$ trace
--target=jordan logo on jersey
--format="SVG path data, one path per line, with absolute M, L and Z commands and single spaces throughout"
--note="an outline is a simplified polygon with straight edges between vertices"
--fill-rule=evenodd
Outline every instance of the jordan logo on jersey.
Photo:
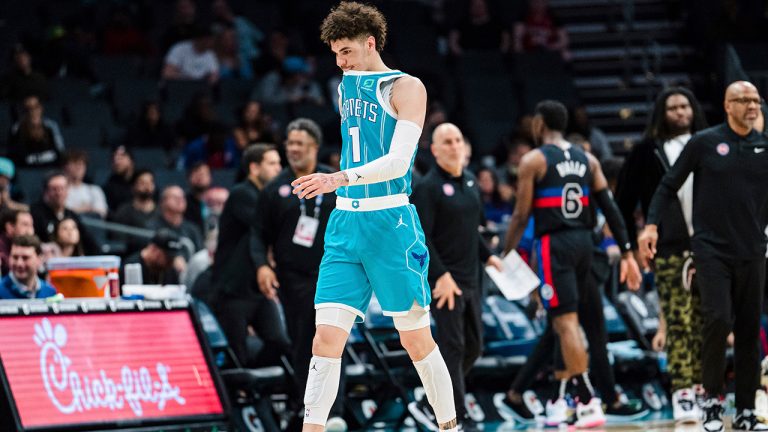
M 407 227 L 409 226 L 403 222 L 403 216 L 401 215 L 400 214 L 398 223 L 395 228 L 396 229 L 402 226 Z
M 580 162 L 571 160 L 567 160 L 556 164 L 556 169 L 558 173 L 562 178 L 568 175 L 575 175 L 581 177 L 585 175 L 587 169 L 586 165 Z

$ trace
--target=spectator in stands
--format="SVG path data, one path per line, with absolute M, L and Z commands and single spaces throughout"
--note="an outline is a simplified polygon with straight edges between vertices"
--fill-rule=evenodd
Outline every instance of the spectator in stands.
M 203 200 L 208 210 L 208 214 L 205 223 L 204 231 L 205 243 L 205 248 L 197 252 L 190 260 L 185 272 L 181 276 L 182 281 L 188 289 L 193 287 L 197 277 L 211 266 L 217 248 L 219 219 L 223 211 L 224 206 L 229 196 L 229 192 L 226 188 L 220 187 L 213 187 L 206 190 Z
M 67 200 L 68 190 L 68 180 L 62 171 L 53 171 L 46 175 L 43 182 L 44 188 L 41 200 L 31 206 L 30 212 L 34 222 L 34 231 L 43 243 L 54 242 L 55 228 L 59 222 L 65 218 L 71 218 L 77 222 L 86 254 L 95 254 L 100 251 L 100 247 L 84 227 L 78 215 L 71 210 L 66 208 L 65 204 Z
M 602 162 L 612 157 L 613 152 L 607 137 L 601 129 L 592 125 L 585 106 L 581 105 L 572 109 L 569 118 L 572 119 L 569 123 L 569 128 L 568 133 L 580 133 L 589 143 L 591 148 L 590 152 Z
M 236 168 L 240 155 L 237 145 L 230 129 L 220 124 L 212 126 L 210 132 L 191 141 L 185 146 L 182 154 L 177 164 L 184 169 L 189 169 L 199 163 L 207 163 L 212 169 L 231 168 Z
M 124 146 L 118 146 L 113 150 L 112 157 L 112 173 L 103 187 L 109 210 L 113 211 L 119 209 L 122 204 L 130 202 L 132 197 L 132 186 L 131 181 L 135 171 L 134 159 L 129 149 Z
M 54 243 L 56 243 L 60 251 L 60 256 L 63 257 L 84 256 L 83 246 L 80 237 L 80 233 L 77 226 L 77 221 L 68 217 L 66 217 L 57 223 L 54 233 Z
M 58 165 L 64 149 L 64 142 L 57 123 L 51 119 L 44 117 L 44 108 L 38 96 L 28 96 L 23 99 L 21 119 L 12 126 L 8 146 L 8 157 L 19 167 L 49 167 Z
M 290 41 L 284 30 L 276 29 L 271 32 L 268 39 L 268 45 L 264 54 L 259 57 L 255 63 L 255 67 L 256 73 L 260 76 L 273 71 L 279 71 L 284 61 L 288 56 L 290 45 Z
M 0 299 L 25 299 L 50 297 L 56 294 L 56 289 L 44 280 L 38 277 L 37 270 L 42 266 L 42 252 L 40 239 L 33 235 L 20 235 L 13 238 L 10 253 L 10 273 L 0 280 Z
M 28 210 L 28 206 L 22 203 L 24 199 L 23 191 L 14 185 L 13 181 L 15 176 L 15 164 L 9 159 L 4 157 L 0 157 L 0 210 L 8 208 L 20 210 Z
M 136 25 L 135 18 L 131 13 L 128 5 L 115 5 L 112 10 L 107 24 L 104 29 L 102 36 L 102 52 L 107 55 L 133 55 L 147 57 L 154 52 L 146 34 Z
M 8 274 L 10 261 L 10 255 L 12 239 L 17 236 L 24 235 L 34 235 L 34 226 L 32 216 L 28 211 L 26 211 L 7 208 L 0 211 L 0 270 L 3 276 Z
M 209 28 L 200 26 L 196 29 L 192 39 L 179 42 L 172 46 L 165 58 L 162 74 L 162 78 L 166 80 L 205 80 L 212 85 L 219 80 L 219 64 L 213 49 L 213 35 Z
M 497 50 L 503 53 L 509 52 L 511 45 L 511 37 L 500 18 L 498 12 L 494 10 L 490 0 L 470 0 L 466 2 L 460 2 L 463 7 L 457 25 L 449 33 L 449 50 L 454 55 L 460 55 L 466 50 L 473 50 L 484 51 Z
M 195 30 L 198 26 L 197 9 L 195 0 L 176 0 L 174 9 L 174 13 L 171 24 L 165 33 L 162 39 L 162 52 L 166 52 L 169 48 L 178 42 L 191 39 L 194 36 Z
M 140 169 L 135 172 L 131 181 L 132 193 L 133 197 L 131 201 L 123 204 L 115 211 L 112 218 L 114 222 L 138 228 L 149 228 L 149 221 L 158 215 L 155 199 L 155 187 L 154 174 L 148 170 Z M 140 249 L 145 244 L 145 240 L 132 236 L 126 239 L 126 249 L 129 254 Z
M 268 101 L 279 104 L 286 103 L 310 103 L 321 105 L 325 102 L 321 86 L 312 78 L 310 65 L 305 58 L 298 56 L 289 56 L 284 59 L 280 71 L 272 71 L 266 75 L 256 90 L 256 99 Z
M 212 181 L 210 167 L 204 162 L 197 162 L 188 169 L 187 174 L 187 180 L 189 189 L 185 197 L 187 204 L 184 218 L 194 224 L 199 228 L 201 233 L 206 233 L 206 221 L 208 217 L 209 210 L 203 199 L 206 192 L 210 189 Z
M 521 138 L 513 138 L 509 143 L 507 149 L 507 157 L 502 167 L 498 170 L 497 174 L 499 182 L 499 189 L 503 200 L 507 201 L 511 200 L 515 193 L 519 166 L 522 158 L 525 154 L 532 150 L 533 146 L 531 142 Z
M 186 107 L 183 114 L 176 127 L 178 135 L 181 140 L 183 145 L 193 140 L 211 132 L 214 126 L 218 124 L 217 118 L 211 98 L 207 95 L 203 93 L 196 94 Z
M 106 217 L 108 209 L 106 199 L 103 191 L 99 186 L 91 184 L 83 183 L 87 168 L 87 154 L 84 150 L 74 149 L 66 152 L 64 156 L 63 170 L 68 180 L 68 189 L 67 194 L 66 207 L 76 213 L 81 214 L 95 215 L 102 219 Z
M 130 264 L 137 263 L 141 265 L 142 273 L 142 284 L 179 284 L 179 273 L 174 265 L 175 258 L 182 252 L 183 248 L 179 236 L 172 230 L 162 228 L 157 230 L 150 243 L 141 250 L 128 257 L 123 261 L 121 271 L 121 280 L 125 280 L 125 265 Z
M 180 237 L 189 239 L 192 243 L 194 247 L 194 251 L 188 251 L 183 255 L 185 259 L 189 259 L 193 253 L 199 250 L 203 247 L 203 237 L 198 227 L 194 224 L 183 217 L 187 207 L 187 202 L 182 188 L 176 185 L 169 185 L 162 191 L 160 204 L 159 213 L 149 221 L 149 227 L 153 229 L 168 228 Z M 182 268 L 176 268 L 180 271 Z
M 249 145 L 260 142 L 274 142 L 275 138 L 270 128 L 270 120 L 263 112 L 261 103 L 252 99 L 237 111 L 237 118 L 238 124 L 234 130 L 234 136 L 238 149 L 242 151 Z
M 206 236 L 215 230 L 218 230 L 219 221 L 225 204 L 229 196 L 229 190 L 223 187 L 211 187 L 206 192 L 203 198 L 203 200 L 208 210 L 207 217 L 205 221 L 205 230 Z
M 36 96 L 42 99 L 47 98 L 49 90 L 47 80 L 43 75 L 32 68 L 32 59 L 30 54 L 22 44 L 17 44 L 12 48 L 11 59 L 12 68 L 0 80 L 0 98 L 7 98 L 12 102 L 19 103 L 29 96 Z
M 227 25 L 217 29 L 214 48 L 219 66 L 219 76 L 223 79 L 247 79 L 249 80 L 254 78 L 253 66 L 250 62 L 242 58 L 238 45 L 238 41 L 236 31 L 232 25 Z
M 484 212 L 486 220 L 490 228 L 500 224 L 507 224 L 512 213 L 513 209 L 509 200 L 504 200 L 499 189 L 499 183 L 496 173 L 492 168 L 484 167 L 477 171 L 477 179 L 484 207 Z
M 439 101 L 433 100 L 428 105 L 424 124 L 416 152 L 416 158 L 414 166 L 417 172 L 423 175 L 427 173 L 435 164 L 435 159 L 430 148 L 432 140 L 432 133 L 437 126 L 448 121 L 448 115 L 443 104 Z
M 260 44 L 264 41 L 265 37 L 264 33 L 244 16 L 235 15 L 230 6 L 226 0 L 215 0 L 211 3 L 215 24 L 233 27 L 236 35 L 239 57 L 241 61 L 252 65 L 255 60 L 260 57 L 261 53 Z
M 210 232 L 206 236 L 205 247 L 193 255 L 190 259 L 188 264 L 179 277 L 181 283 L 184 284 L 188 291 L 193 287 L 198 277 L 212 265 L 215 252 L 217 245 L 217 240 L 218 232 L 215 230 Z
M 125 140 L 125 145 L 130 148 L 142 147 L 149 148 L 163 148 L 169 151 L 175 149 L 177 145 L 175 133 L 172 127 L 166 123 L 162 117 L 162 113 L 159 102 L 155 100 L 150 100 L 145 102 L 142 108 L 140 116 L 135 125 L 128 129 Z
M 564 61 L 570 61 L 571 57 L 568 35 L 560 22 L 548 7 L 547 0 L 529 0 L 528 11 L 524 21 L 514 24 L 514 38 L 513 47 L 515 52 L 520 53 L 542 50 L 556 51 L 560 53 Z

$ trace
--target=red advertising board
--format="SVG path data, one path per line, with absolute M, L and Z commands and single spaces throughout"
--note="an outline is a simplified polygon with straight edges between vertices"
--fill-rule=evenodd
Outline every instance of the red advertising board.
M 220 415 L 224 409 L 187 309 L 151 312 L 127 312 L 115 314 L 56 315 L 40 316 L 0 316 L 0 359 L 22 427 L 26 429 L 57 425 L 127 422 Z

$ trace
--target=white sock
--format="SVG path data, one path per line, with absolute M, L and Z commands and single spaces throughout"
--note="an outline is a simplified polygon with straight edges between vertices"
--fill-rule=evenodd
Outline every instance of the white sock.
M 325 425 L 338 391 L 341 369 L 341 359 L 313 356 L 310 362 L 309 371 L 304 399 L 305 411 L 304 423 L 321 425 Z
M 439 426 L 456 419 L 456 410 L 454 404 L 452 382 L 446 365 L 437 346 L 435 349 L 421 361 L 413 362 L 424 387 L 427 398 L 434 411 Z M 450 428 L 448 430 L 454 430 Z

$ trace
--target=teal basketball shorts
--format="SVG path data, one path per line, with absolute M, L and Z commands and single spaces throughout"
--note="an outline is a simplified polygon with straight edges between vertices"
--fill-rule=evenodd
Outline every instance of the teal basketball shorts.
M 420 222 L 415 207 L 409 204 L 404 194 L 379 198 L 353 199 L 337 197 L 337 207 L 331 214 L 325 234 L 324 256 L 321 262 L 315 298 L 315 308 L 338 307 L 352 311 L 359 317 L 358 322 L 363 321 L 373 292 L 377 298 L 385 315 L 394 316 L 405 315 L 416 304 L 428 310 L 431 299 L 431 293 L 427 279 L 429 256 Z

